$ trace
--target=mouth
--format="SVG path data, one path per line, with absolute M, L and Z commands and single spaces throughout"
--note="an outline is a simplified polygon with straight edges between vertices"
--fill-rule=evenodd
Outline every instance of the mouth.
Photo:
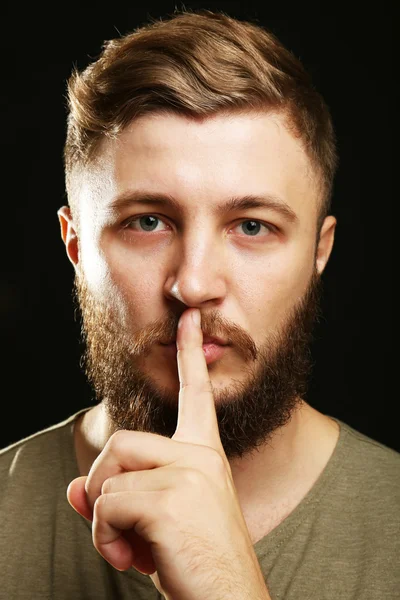
M 221 344 L 213 342 L 203 342 L 202 346 L 207 366 L 221 358 L 224 354 L 226 350 L 229 345 L 225 343 Z M 177 349 L 176 342 L 174 341 L 169 344 L 161 344 L 165 349 L 165 351 L 171 358 L 176 360 L 177 356 Z M 208 338 L 211 339 L 216 339 L 214 338 Z

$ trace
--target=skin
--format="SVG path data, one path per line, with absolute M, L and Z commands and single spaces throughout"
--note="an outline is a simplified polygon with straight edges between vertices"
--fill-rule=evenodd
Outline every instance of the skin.
M 208 367 L 198 354 L 188 358 L 190 372 L 202 371 L 204 381 L 212 383 L 214 415 L 223 391 L 234 401 L 236 392 L 229 385 L 233 378 L 250 385 L 249 372 L 244 367 L 252 341 L 258 349 L 287 318 L 297 301 L 304 296 L 314 272 L 322 274 L 332 250 L 336 220 L 332 215 L 325 219 L 318 238 L 316 229 L 319 201 L 319 189 L 310 162 L 301 145 L 286 129 L 283 117 L 278 114 L 217 116 L 198 123 L 176 116 L 147 116 L 132 123 L 116 140 L 103 142 L 98 165 L 81 181 L 78 191 L 79 228 L 67 206 L 59 210 L 62 236 L 75 271 L 97 303 L 109 306 L 132 337 L 162 316 L 170 305 L 200 309 L 207 331 L 212 331 L 206 315 L 215 309 L 229 325 L 225 332 L 233 333 L 232 324 L 238 332 L 228 358 Z M 253 545 L 289 514 L 312 486 L 326 465 L 338 440 L 337 424 L 299 399 L 289 421 L 256 452 L 228 460 L 220 440 L 218 447 L 234 486 L 241 509 L 234 520 L 239 522 L 242 514 Z M 94 460 L 103 454 L 116 429 L 102 402 L 85 415 L 77 424 L 75 441 L 79 470 L 88 480 L 77 480 L 69 492 L 70 503 L 87 518 L 91 518 L 97 497 L 89 488 L 97 467 Z M 262 194 L 267 192 L 280 196 L 296 215 L 296 222 L 288 222 L 280 214 L 264 209 L 253 209 L 214 217 L 211 208 L 233 195 Z M 109 208 L 114 197 L 132 187 L 168 193 L 178 199 L 183 209 L 180 215 L 166 208 L 130 206 L 117 213 Z M 181 377 L 162 356 L 160 347 L 153 347 L 139 365 L 146 375 L 157 373 L 157 381 L 172 394 L 180 395 Z M 118 225 L 133 215 L 159 215 L 155 233 L 140 233 L 138 224 L 122 234 Z M 247 219 L 269 223 L 278 228 L 278 233 L 262 228 L 257 238 L 246 235 L 242 223 Z M 259 574 L 254 566 L 254 589 L 263 599 L 259 581 Z M 241 527 L 237 545 L 248 548 L 246 535 Z M 198 398 L 191 398 L 196 408 L 196 422 L 200 422 Z M 229 494 L 225 494 L 220 507 L 233 501 Z M 202 430 L 199 443 L 207 446 L 206 433 Z M 170 598 L 179 598 L 179 586 L 170 593 Z M 114 457 L 115 464 L 123 462 L 122 455 Z M 143 274 L 151 272 L 151 284 Z M 249 560 L 253 565 L 254 557 L 248 549 Z
M 67 490 L 67 497 L 72 507 L 83 516 L 93 522 L 92 532 L 94 547 L 115 568 L 123 570 L 133 567 L 150 576 L 154 584 L 167 600 L 216 600 L 222 597 L 237 599 L 271 600 L 245 522 L 232 478 L 232 473 L 220 439 L 214 400 L 202 347 L 201 319 L 196 325 L 192 319 L 193 309 L 183 312 L 177 336 L 179 378 L 181 383 L 177 428 L 171 439 L 148 433 L 121 430 L 113 434 L 92 467 L 88 477 L 80 477 L 72 481 Z

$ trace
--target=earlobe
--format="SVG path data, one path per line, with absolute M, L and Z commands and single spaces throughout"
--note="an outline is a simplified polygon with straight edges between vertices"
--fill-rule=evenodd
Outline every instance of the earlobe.
M 65 244 L 68 257 L 74 267 L 77 267 L 79 260 L 78 237 L 69 206 L 62 206 L 57 212 L 61 229 L 61 236 Z
M 333 247 L 335 230 L 337 222 L 335 217 L 331 216 L 325 217 L 325 219 L 321 229 L 316 258 L 316 266 L 319 274 L 323 274 L 322 273 L 329 259 Z

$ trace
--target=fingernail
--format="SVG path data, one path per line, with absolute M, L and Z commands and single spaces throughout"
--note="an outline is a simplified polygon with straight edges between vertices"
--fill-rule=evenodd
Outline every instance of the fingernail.
M 201 318 L 200 311 L 197 309 L 192 311 L 192 318 L 194 322 L 197 326 L 200 326 L 201 324 Z

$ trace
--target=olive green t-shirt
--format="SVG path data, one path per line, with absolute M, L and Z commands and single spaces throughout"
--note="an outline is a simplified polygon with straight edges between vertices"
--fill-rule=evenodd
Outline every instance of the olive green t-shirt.
M 400 600 L 400 454 L 360 433 L 338 419 L 333 419 L 341 425 L 339 439 L 330 460 L 314 485 L 290 515 L 254 546 L 272 600 Z M 73 425 L 80 411 L 66 420 L 3 449 L 0 453 L 0 523 L 0 599 L 5 600 L 157 600 L 162 598 L 149 577 L 131 569 L 121 573 L 109 565 L 94 548 L 91 535 L 91 524 L 72 509 L 66 498 L 67 485 L 79 474 L 74 450 Z

